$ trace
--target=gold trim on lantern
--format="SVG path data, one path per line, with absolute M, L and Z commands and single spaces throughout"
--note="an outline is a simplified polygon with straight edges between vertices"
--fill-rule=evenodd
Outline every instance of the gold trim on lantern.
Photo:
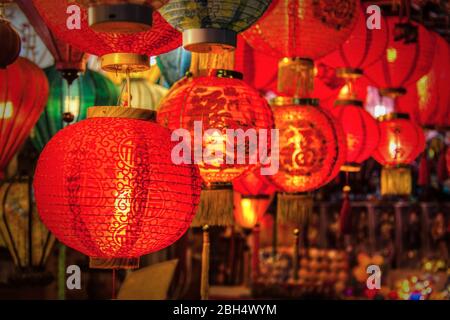
M 362 76 L 363 74 L 363 70 L 358 68 L 353 68 L 343 67 L 341 68 L 336 68 L 336 76 L 340 78 L 347 79 L 356 79 Z
M 88 108 L 87 113 L 87 118 L 103 118 L 107 117 L 120 118 L 136 119 L 141 120 L 152 121 L 156 121 L 156 112 L 153 110 L 136 108 L 117 106 L 94 106 Z
M 405 113 L 397 113 L 393 112 L 395 113 L 390 113 L 377 117 L 377 120 L 380 122 L 392 120 L 397 119 L 402 119 L 409 120 L 410 118 L 409 114 Z
M 402 87 L 397 87 L 399 88 L 383 88 L 379 89 L 379 93 L 383 96 L 389 97 L 394 99 L 407 93 L 407 91 L 406 89 Z
M 341 166 L 340 171 L 347 172 L 359 172 L 361 169 L 361 165 L 357 163 L 345 163 L 345 164 Z
M 231 51 L 235 49 L 237 42 L 237 34 L 235 31 L 227 29 L 203 28 L 196 29 L 189 29 L 183 31 L 183 47 L 187 50 L 194 52 L 205 53 L 219 53 L 225 51 Z
M 273 106 L 277 106 L 298 105 L 305 105 L 318 107 L 319 105 L 319 99 L 313 98 L 299 98 L 291 97 L 280 96 L 273 98 L 269 103 Z
M 100 269 L 135 269 L 139 268 L 139 258 L 137 257 L 110 258 L 109 258 L 90 257 L 89 264 L 89 268 Z
M 129 3 L 124 3 L 120 4 L 99 4 L 88 7 L 88 22 L 90 27 L 96 32 L 117 33 L 135 33 L 148 31 L 152 26 L 153 8 L 147 5 L 141 5 Z
M 101 66 L 102 70 L 109 72 L 129 72 L 129 73 L 146 71 L 150 69 L 150 60 L 149 56 L 145 55 L 138 54 L 132 53 L 112 53 L 101 56 Z
M 350 105 L 358 107 L 363 107 L 363 101 L 362 101 L 358 99 L 339 99 L 334 102 L 334 106 Z
M 218 69 L 205 69 L 201 70 L 197 70 L 199 71 L 194 75 L 192 72 L 189 72 L 188 76 L 204 76 L 222 78 L 235 78 L 241 80 L 243 79 L 243 74 L 240 72 L 234 70 Z

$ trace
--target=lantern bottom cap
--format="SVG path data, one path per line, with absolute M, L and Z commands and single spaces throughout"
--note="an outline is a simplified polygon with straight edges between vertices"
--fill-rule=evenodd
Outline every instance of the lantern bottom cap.
M 336 68 L 336 73 L 337 77 L 345 79 L 356 79 L 362 76 L 363 74 L 363 70 L 358 68 L 344 67 L 340 67 L 342 68 Z
M 147 5 L 142 5 L 127 3 L 122 4 L 107 4 L 90 6 L 88 10 L 88 19 L 89 25 L 95 32 L 118 33 L 135 33 L 148 31 L 152 26 L 153 8 Z
M 237 34 L 235 31 L 226 29 L 204 28 L 197 29 L 190 29 L 183 31 L 183 47 L 187 50 L 194 52 L 203 53 L 220 53 L 226 51 L 230 51 L 234 50 L 237 44 Z
M 356 163 L 345 163 L 345 164 L 341 166 L 340 170 L 344 172 L 359 172 L 361 169 L 361 165 Z
M 134 269 L 139 268 L 139 257 L 124 257 L 108 258 L 94 257 L 90 257 L 89 267 L 96 269 Z
M 132 53 L 112 53 L 101 56 L 101 66 L 102 70 L 109 72 L 118 72 L 122 73 L 131 72 L 140 72 L 145 71 L 150 69 L 150 60 L 149 56 L 140 54 Z

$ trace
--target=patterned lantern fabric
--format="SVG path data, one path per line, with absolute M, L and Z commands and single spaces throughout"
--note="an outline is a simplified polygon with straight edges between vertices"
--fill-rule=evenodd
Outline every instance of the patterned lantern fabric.
M 389 114 L 381 118 L 381 122 L 379 123 L 380 131 L 380 140 L 378 146 L 372 155 L 373 158 L 383 166 L 390 166 L 407 165 L 413 162 L 425 148 L 425 137 L 422 129 L 417 125 L 410 121 L 408 116 L 404 114 Z
M 347 144 L 346 161 L 345 165 L 340 169 L 344 171 L 359 171 L 359 165 L 370 157 L 378 144 L 380 135 L 378 124 L 377 122 L 363 107 L 362 101 L 345 101 L 345 104 L 336 105 L 331 111 L 332 114 L 341 125 L 344 130 Z
M 50 92 L 46 107 L 33 130 L 31 136 L 31 140 L 33 144 L 38 150 L 42 150 L 46 143 L 61 129 L 68 123 L 80 121 L 86 118 L 87 108 L 93 105 L 103 106 L 106 105 L 112 105 L 117 102 L 118 92 L 114 85 L 108 78 L 97 72 L 88 69 L 85 73 L 79 76 L 69 87 L 66 81 L 61 74 L 54 66 L 44 69 L 50 85 Z
M 171 152 L 175 144 L 170 141 L 170 131 L 154 123 L 138 119 L 122 118 L 109 116 L 90 118 L 69 126 L 58 132 L 46 146 L 40 156 L 35 175 L 34 185 L 38 210 L 43 222 L 62 243 L 91 257 L 91 266 L 113 268 L 137 268 L 139 256 L 160 250 L 174 243 L 188 228 L 194 216 L 199 200 L 201 181 L 196 167 L 192 165 L 174 165 L 171 159 Z M 130 108 L 110 107 L 121 109 L 124 114 Z
M 74 3 L 69 0 L 32 0 L 47 25 L 58 38 L 76 47 L 84 52 L 100 56 L 111 53 L 133 53 L 145 55 L 155 55 L 170 51 L 181 45 L 181 39 L 180 34 L 165 21 L 157 11 L 153 12 L 153 27 L 148 31 L 134 34 L 97 32 L 91 29 L 88 24 L 87 11 L 85 7 L 81 6 L 81 22 L 80 29 L 70 29 L 67 27 L 68 19 L 70 15 L 66 13 L 67 8 Z
M 398 101 L 397 111 L 408 113 L 412 119 L 422 125 L 429 126 L 450 126 L 450 90 L 447 89 L 450 82 L 450 45 L 441 37 L 435 34 L 436 40 L 436 47 L 432 65 L 430 71 L 422 77 L 416 82 L 407 87 L 407 93 L 404 97 L 400 97 Z
M 363 7 L 359 12 L 359 13 L 356 25 L 353 31 L 346 41 L 341 44 L 336 51 L 335 51 L 323 58 L 324 63 L 337 68 L 349 68 L 361 71 L 376 62 L 386 50 L 389 34 L 386 25 L 386 20 L 384 16 L 381 17 L 381 29 L 371 29 L 367 28 L 365 10 Z
M 346 159 L 346 146 L 344 133 L 340 125 L 329 112 L 319 107 L 314 99 L 282 99 L 278 98 L 272 108 L 274 113 L 275 125 L 279 132 L 280 167 L 278 173 L 266 176 L 280 191 L 294 193 L 312 191 L 330 182 L 339 172 Z
M 220 44 L 227 44 L 235 48 L 237 33 L 241 32 L 253 24 L 266 10 L 270 4 L 270 0 L 249 0 L 245 1 L 235 0 L 172 0 L 167 4 L 158 10 L 166 20 L 174 27 L 183 33 L 183 43 L 186 49 L 193 51 L 202 52 L 214 50 L 214 48 L 197 45 L 196 35 L 192 33 L 200 29 L 206 30 L 198 41 L 213 44 L 215 40 Z M 230 41 L 220 42 L 230 36 Z M 209 39 L 208 31 L 212 32 Z
M 29 132 L 38 119 L 45 106 L 48 96 L 48 92 L 49 88 L 47 79 L 44 72 L 36 65 L 28 59 L 19 57 L 16 61 L 5 69 L 0 69 L 0 178 L 1 180 L 5 168 L 11 159 L 28 136 Z
M 327 0 L 306 0 L 302 1 L 296 0 L 275 0 L 265 15 L 242 34 L 249 44 L 256 49 L 280 59 L 286 57 L 299 57 L 313 59 L 317 59 L 333 51 L 349 37 L 357 21 L 359 6 L 359 2 L 355 0 L 340 0 L 331 2 Z
M 385 89 L 388 88 L 402 88 L 416 81 L 430 69 L 433 59 L 436 40 L 432 33 L 419 24 L 414 24 L 418 29 L 418 39 L 416 43 L 404 43 L 404 41 L 394 41 L 394 32 L 395 26 L 400 20 L 396 17 L 388 17 L 386 26 L 388 30 L 389 36 L 388 45 L 380 60 L 369 68 L 365 69 L 365 74 L 377 87 Z
M 226 151 L 225 146 L 227 129 L 242 129 L 245 133 L 246 129 L 255 129 L 259 137 L 259 129 L 271 129 L 273 125 L 272 113 L 265 99 L 243 81 L 237 78 L 240 73 L 221 70 L 210 70 L 208 74 L 196 77 L 190 77 L 180 80 L 161 103 L 158 113 L 158 123 L 173 130 L 180 128 L 187 129 L 194 138 L 194 121 L 202 124 L 203 133 L 210 128 L 219 130 L 203 138 L 203 151 L 208 144 L 221 138 L 223 143 L 222 153 L 225 157 Z M 200 172 L 207 185 L 214 183 L 225 183 L 230 182 L 244 172 L 249 166 L 249 140 L 245 139 L 245 159 L 244 164 L 237 164 L 236 155 L 230 155 L 234 160 L 232 165 L 226 162 L 208 163 L 202 160 L 199 164 Z M 232 77 L 218 77 L 224 72 Z

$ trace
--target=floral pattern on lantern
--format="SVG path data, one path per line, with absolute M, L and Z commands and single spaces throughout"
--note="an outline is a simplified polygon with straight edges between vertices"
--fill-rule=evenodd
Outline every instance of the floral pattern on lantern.
M 276 174 L 266 176 L 280 191 L 294 193 L 312 191 L 330 182 L 339 172 L 340 167 L 344 164 L 346 156 L 346 147 L 344 133 L 340 125 L 329 112 L 319 107 L 315 99 L 292 99 L 278 97 L 274 102 L 273 109 L 276 129 L 279 129 L 279 155 L 280 165 L 279 170 Z
M 48 96 L 49 86 L 45 74 L 39 67 L 29 60 L 25 58 L 19 57 L 16 61 L 5 69 L 0 69 L 0 179 L 2 178 L 4 170 L 11 159 L 28 136 L 30 131 L 38 119 L 45 106 Z
M 362 162 L 368 159 L 378 145 L 380 134 L 378 124 L 377 122 L 363 107 L 362 101 L 357 100 L 355 101 L 337 100 L 337 102 L 341 101 L 345 103 L 336 105 L 331 111 L 332 114 L 341 125 L 345 133 L 347 145 L 346 160 L 345 164 L 341 168 L 342 171 L 359 171 L 359 168 Z
M 36 170 L 34 184 L 38 210 L 43 222 L 62 243 L 91 257 L 91 266 L 102 268 L 134 268 L 138 266 L 138 257 L 165 248 L 173 243 L 185 233 L 193 218 L 198 204 L 201 185 L 197 167 L 191 165 L 174 165 L 170 156 L 174 145 L 170 140 L 170 131 L 150 121 L 106 115 L 106 117 L 92 117 L 69 126 L 58 132 L 45 147 L 39 159 Z M 146 115 L 152 112 L 147 110 L 116 107 L 109 107 L 108 112 L 116 114 L 133 112 Z
M 194 122 L 202 123 L 202 128 L 205 133 L 202 143 L 202 150 L 217 139 L 222 139 L 222 155 L 226 155 L 226 129 L 242 130 L 255 129 L 258 137 L 258 129 L 271 129 L 273 125 L 272 113 L 265 99 L 238 77 L 242 77 L 239 73 L 222 70 L 211 70 L 205 75 L 194 77 L 190 77 L 180 80 L 171 90 L 161 103 L 158 112 L 158 123 L 173 130 L 180 128 L 187 129 L 194 138 Z M 234 160 L 232 164 L 228 163 L 224 159 L 223 163 L 208 163 L 202 160 L 199 164 L 200 173 L 207 185 L 214 183 L 228 183 L 243 173 L 249 166 L 249 141 L 245 140 L 245 159 L 244 164 L 236 164 L 236 154 L 229 154 Z M 206 136 L 206 131 L 210 129 L 218 129 L 214 133 Z

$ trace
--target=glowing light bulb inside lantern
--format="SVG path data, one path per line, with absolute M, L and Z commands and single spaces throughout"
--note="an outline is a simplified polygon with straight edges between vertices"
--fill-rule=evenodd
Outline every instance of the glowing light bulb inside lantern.
M 240 220 L 240 225 L 245 228 L 252 228 L 256 225 L 258 218 L 256 211 L 253 205 L 252 204 L 252 200 L 247 198 L 242 198 L 241 200 L 242 216 Z
M 8 101 L 6 103 L 2 102 L 1 104 L 0 102 L 0 119 L 5 120 L 7 120 L 11 118 L 13 114 L 13 107 L 12 102 Z
M 64 112 L 72 114 L 75 117 L 73 118 L 77 118 L 79 114 L 80 108 L 80 98 L 81 97 L 68 95 L 64 97 Z

